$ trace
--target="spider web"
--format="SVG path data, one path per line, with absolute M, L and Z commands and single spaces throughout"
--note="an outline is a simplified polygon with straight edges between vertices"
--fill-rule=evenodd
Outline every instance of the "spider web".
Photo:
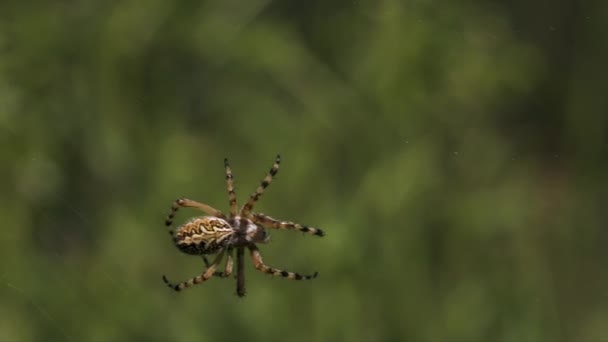
M 30 297 L 28 295 L 24 289 L 17 287 L 9 282 L 4 278 L 2 280 L 5 285 L 9 290 L 16 294 L 20 297 L 21 301 L 25 302 L 27 306 L 31 307 L 45 320 L 49 322 L 52 327 L 56 329 L 63 338 L 68 341 L 74 341 L 73 337 L 68 334 L 64 327 L 60 325 L 58 321 L 54 319 L 53 315 L 46 309 L 40 304 L 35 301 Z
M 89 218 L 89 213 L 79 207 L 78 203 L 65 198 L 61 193 L 56 193 L 45 199 L 46 205 L 41 205 L 43 209 L 33 212 L 36 229 L 29 236 L 31 240 L 31 250 L 25 251 L 17 259 L 26 260 L 27 267 L 7 267 L 0 278 L 7 296 L 18 308 L 27 322 L 41 327 L 47 337 L 57 336 L 61 340 L 72 341 L 77 340 L 71 331 L 70 322 L 66 322 L 64 308 L 57 304 L 53 297 L 66 297 L 69 301 L 78 302 L 81 294 L 89 292 L 79 274 L 86 270 L 70 267 L 69 262 L 73 255 L 66 247 L 76 241 L 90 241 L 94 239 L 93 232 L 85 227 L 95 226 Z M 116 291 L 126 291 L 124 283 L 111 275 L 109 271 L 102 268 L 98 271 Z M 100 306 L 89 302 L 87 308 L 89 314 L 113 320 L 114 324 L 121 325 L 118 320 L 104 314 Z M 45 165 L 34 166 L 29 165 L 29 171 L 44 178 Z M 0 329 L 8 334 L 0 333 L 0 340 L 12 340 L 9 329 Z M 29 158 L 32 164 L 47 157 L 40 154 L 35 154 Z M 10 128 L 2 127 L 14 138 L 18 138 L 18 134 Z M 19 331 L 12 331 L 16 333 L 32 329 L 21 329 L 26 327 L 18 326 Z M 76 145 L 70 143 L 69 148 L 76 149 Z M 62 217 L 58 217 L 54 212 L 60 212 Z M 5 231 L 4 235 L 10 235 L 9 231 Z M 63 226 L 69 228 L 57 229 Z M 107 265 L 109 269 L 113 265 Z

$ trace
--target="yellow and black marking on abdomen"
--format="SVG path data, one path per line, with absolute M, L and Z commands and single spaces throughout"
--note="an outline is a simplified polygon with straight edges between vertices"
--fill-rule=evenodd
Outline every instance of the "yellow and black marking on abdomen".
M 193 219 L 181 226 L 176 233 L 174 238 L 177 246 L 184 253 L 197 255 L 204 254 L 213 254 L 225 248 L 229 240 L 230 236 L 234 234 L 234 229 L 224 220 L 219 218 L 206 216 Z

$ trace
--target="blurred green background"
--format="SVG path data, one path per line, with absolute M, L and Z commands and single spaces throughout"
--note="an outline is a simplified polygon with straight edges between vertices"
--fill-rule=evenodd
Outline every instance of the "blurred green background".
M 370 0 L 332 1 L 229 0 L 189 1 L 6 1 L 0 3 L 0 219 L 0 341 L 122 341 L 138 339 L 165 341 L 608 341 L 608 317 L 608 180 L 608 99 L 606 92 L 608 49 L 607 2 L 566 0 L 532 3 L 523 0 L 454 2 Z M 271 231 L 272 243 L 260 247 L 268 265 L 303 273 L 320 272 L 317 280 L 298 282 L 273 278 L 256 271 L 246 259 L 248 297 L 237 299 L 234 279 L 214 279 L 178 294 L 163 285 L 161 275 L 180 281 L 202 273 L 202 260 L 177 251 L 162 224 L 173 200 L 185 196 L 228 211 L 222 158 L 231 159 L 240 203 L 250 195 L 271 165 L 277 152 L 283 156 L 282 168 L 255 210 L 326 230 L 324 239 L 287 231 Z M 200 213 L 185 209 L 178 214 L 177 223 Z

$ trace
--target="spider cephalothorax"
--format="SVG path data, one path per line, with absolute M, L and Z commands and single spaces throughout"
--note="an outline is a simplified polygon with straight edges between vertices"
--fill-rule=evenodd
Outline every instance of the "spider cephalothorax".
M 291 222 L 278 220 L 261 213 L 252 213 L 253 206 L 257 201 L 278 171 L 281 157 L 277 156 L 274 164 L 267 175 L 239 212 L 237 208 L 236 194 L 234 190 L 232 172 L 227 159 L 224 160 L 230 208 L 230 214 L 227 218 L 222 212 L 205 204 L 187 199 L 178 199 L 173 203 L 170 214 L 166 218 L 165 224 L 171 227 L 175 213 L 182 207 L 197 208 L 210 216 L 195 217 L 178 228 L 176 232 L 169 230 L 178 249 L 187 254 L 202 255 L 206 266 L 204 273 L 187 281 L 177 284 L 171 284 L 164 275 L 163 281 L 171 288 L 177 291 L 205 281 L 213 276 L 226 277 L 232 273 L 233 264 L 232 255 L 233 249 L 237 248 L 237 293 L 240 297 L 245 295 L 243 266 L 244 248 L 249 249 L 256 269 L 274 275 L 296 280 L 311 279 L 317 276 L 316 272 L 312 275 L 302 275 L 298 273 L 279 270 L 265 265 L 255 243 L 265 243 L 270 240 L 264 228 L 297 230 L 319 236 L 324 236 L 323 231 L 317 228 L 310 227 Z M 228 254 L 224 272 L 217 272 L 216 269 L 225 254 Z M 215 260 L 210 264 L 204 256 L 208 254 L 217 254 Z

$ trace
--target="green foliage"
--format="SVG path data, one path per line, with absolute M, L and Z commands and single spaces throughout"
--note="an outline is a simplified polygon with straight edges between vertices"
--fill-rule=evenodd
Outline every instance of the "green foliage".
M 577 26 L 581 45 L 569 53 L 568 68 L 555 61 L 550 38 L 524 36 L 504 8 L 477 4 L 436 4 L 426 1 L 263 1 L 105 2 L 92 0 L 79 2 L 8 2 L 0 4 L 0 136 L 1 178 L 0 215 L 4 227 L 0 231 L 0 340 L 145 340 L 210 341 L 226 340 L 363 341 L 499 341 L 607 340 L 605 318 L 608 313 L 605 232 L 607 122 L 602 67 L 608 50 L 598 15 Z M 268 265 L 304 273 L 319 271 L 319 278 L 305 283 L 274 279 L 255 271 L 247 259 L 247 298 L 237 299 L 234 280 L 215 279 L 181 293 L 170 292 L 161 281 L 162 273 L 181 281 L 202 272 L 202 260 L 177 252 L 162 224 L 174 198 L 185 196 L 227 211 L 228 205 L 222 159 L 230 158 L 241 204 L 259 183 L 278 152 L 284 157 L 281 170 L 256 207 L 257 211 L 325 229 L 326 238 L 272 230 L 272 243 L 260 247 Z M 199 213 L 185 209 L 178 214 L 178 222 Z

